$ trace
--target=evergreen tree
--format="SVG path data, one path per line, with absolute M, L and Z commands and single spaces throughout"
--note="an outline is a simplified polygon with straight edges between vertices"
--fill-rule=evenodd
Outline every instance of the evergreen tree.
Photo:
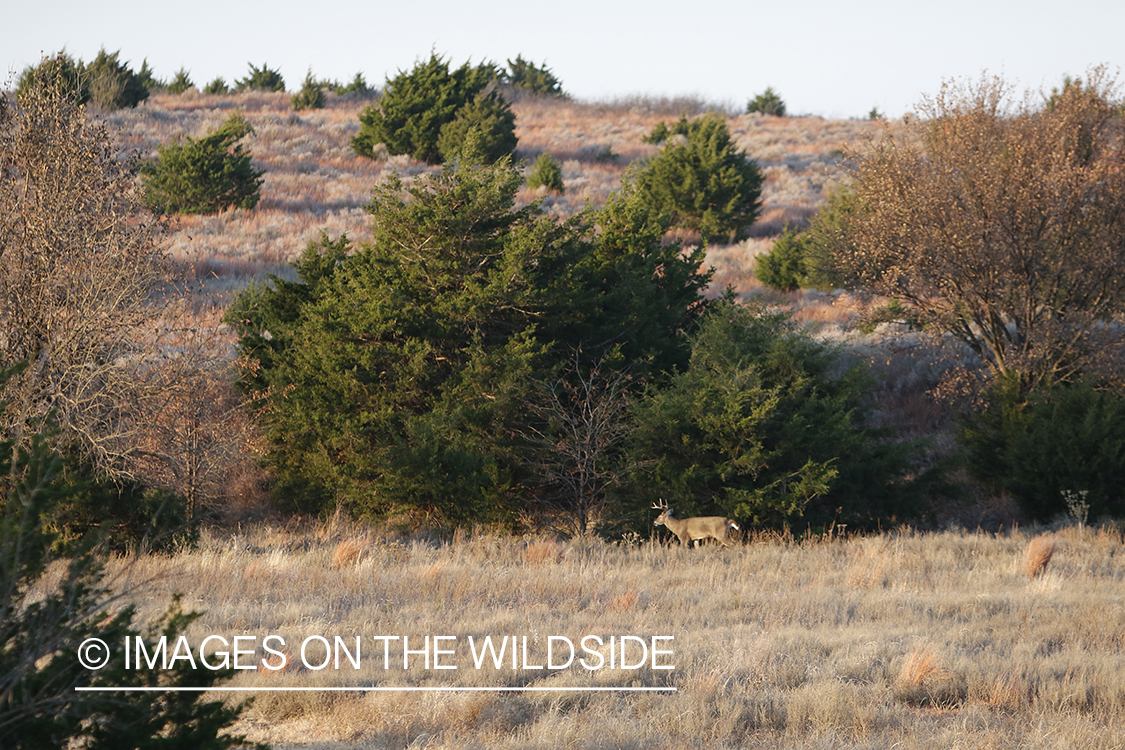
M 896 483 L 905 468 L 905 448 L 880 444 L 877 433 L 863 426 L 865 373 L 854 367 L 836 375 L 836 354 L 799 331 L 784 315 L 726 301 L 713 305 L 691 341 L 690 366 L 673 376 L 669 384 L 635 403 L 632 460 L 639 468 L 632 489 L 634 497 L 662 497 L 686 515 L 726 515 L 755 525 L 780 526 L 800 521 L 816 525 L 827 524 L 839 508 L 850 522 L 865 524 L 902 510 L 903 495 Z
M 661 151 L 634 175 L 637 191 L 654 212 L 667 214 L 672 225 L 698 230 L 705 242 L 715 236 L 735 238 L 755 221 L 758 215 L 763 177 L 756 162 L 735 148 L 723 118 L 714 113 L 690 122 L 684 116 L 670 129 L 661 121 L 645 140 L 662 146 Z
M 485 163 L 492 163 L 503 157 L 511 157 L 518 143 L 515 134 L 515 115 L 505 101 L 495 92 L 478 94 L 474 100 L 459 109 L 452 121 L 442 126 L 437 145 L 443 161 L 449 161 L 461 155 L 469 130 L 475 130 L 477 135 L 474 147 Z
M 596 242 L 577 220 L 560 223 L 542 214 L 538 206 L 514 207 L 523 175 L 506 159 L 483 165 L 472 135 L 461 159 L 404 190 L 397 178 L 377 187 L 371 205 L 373 243 L 354 249 L 346 237 L 310 246 L 296 265 L 300 282 L 279 281 L 241 294 L 226 318 L 240 332 L 240 351 L 260 364 L 246 382 L 247 389 L 267 394 L 270 463 L 285 495 L 304 510 L 321 511 L 340 503 L 357 512 L 386 517 L 405 510 L 452 522 L 512 520 L 541 481 L 541 470 L 528 443 L 528 420 L 541 383 L 557 382 L 560 370 L 582 350 L 574 376 L 589 375 L 589 361 L 609 361 L 642 374 L 678 361 L 674 352 L 703 305 L 698 295 L 708 276 L 699 272 L 700 255 L 683 257 L 678 246 L 659 245 L 662 229 L 643 208 L 629 201 L 597 217 L 603 227 Z
M 169 668 L 125 667 L 125 655 L 119 648 L 101 669 L 87 669 L 79 659 L 101 657 L 100 651 L 87 649 L 91 637 L 99 638 L 112 649 L 126 638 L 140 637 L 151 643 L 163 635 L 173 644 L 198 614 L 182 612 L 176 600 L 161 620 L 142 630 L 134 626 L 135 608 L 129 605 L 110 614 L 110 603 L 120 598 L 103 583 L 106 557 L 91 534 L 69 542 L 46 530 L 58 504 L 68 504 L 75 489 L 62 479 L 62 460 L 38 438 L 12 462 L 11 444 L 0 446 L 0 474 L 17 477 L 0 509 L 0 746 L 14 750 L 67 747 L 79 747 L 101 750 L 124 747 L 151 750 L 191 747 L 218 750 L 247 744 L 242 737 L 228 733 L 242 708 L 197 699 L 197 694 L 176 688 L 203 689 L 231 676 L 230 672 L 190 668 L 184 663 Z M 167 688 L 167 693 L 85 692 L 76 688 Z
M 307 74 L 301 90 L 291 98 L 291 104 L 294 110 L 298 111 L 306 109 L 322 109 L 326 104 L 325 85 L 314 78 L 310 68 Z
M 203 93 L 210 95 L 224 95 L 230 93 L 230 90 L 223 78 L 217 77 L 207 84 Z
M 84 73 L 90 93 L 92 104 L 102 108 L 111 110 L 134 107 L 149 97 L 149 93 L 142 80 L 124 63 L 119 61 L 119 51 L 109 54 L 102 48 L 95 59 L 85 67 Z
M 442 163 L 443 155 L 439 140 L 445 127 L 456 120 L 461 110 L 477 101 L 478 97 L 496 77 L 495 66 L 483 63 L 473 68 L 467 62 L 452 72 L 445 60 L 433 53 L 428 61 L 419 63 L 409 72 L 400 71 L 393 79 L 388 79 L 383 96 L 377 106 L 368 106 L 360 116 L 360 133 L 352 139 L 352 148 L 360 155 L 371 156 L 373 147 L 382 142 L 391 154 L 406 154 L 431 164 Z M 478 106 L 488 108 L 487 118 L 497 117 L 501 121 L 497 127 L 510 129 L 514 141 L 514 117 L 501 99 L 485 93 L 485 98 Z M 458 125 L 461 140 L 470 123 L 463 129 Z M 479 114 L 469 120 L 483 121 Z M 446 151 L 455 151 L 453 144 Z
M 231 207 L 252 209 L 260 198 L 263 171 L 254 169 L 251 163 L 252 155 L 238 142 L 253 132 L 253 127 L 237 112 L 215 131 L 199 139 L 189 137 L 158 147 L 158 161 L 143 168 L 146 203 L 155 211 L 171 213 L 200 214 L 216 213 Z
M 561 167 L 548 152 L 543 152 L 536 159 L 527 178 L 527 187 L 533 190 L 543 187 L 549 190 L 560 194 L 564 192 L 565 188 L 563 183 Z
M 169 93 L 176 94 L 182 94 L 194 86 L 188 72 L 185 68 L 181 68 L 175 74 L 172 81 L 168 86 Z
M 530 93 L 561 98 L 566 98 L 566 94 L 562 91 L 561 83 L 545 64 L 537 67 L 533 62 L 523 59 L 521 55 L 517 55 L 516 61 L 508 60 L 508 70 L 503 76 L 503 82 L 513 87 Z
M 236 90 L 240 92 L 250 90 L 254 91 L 281 92 L 285 91 L 285 81 L 279 72 L 270 68 L 265 63 L 259 68 L 250 63 L 248 75 L 244 78 L 236 81 Z
M 763 92 L 757 95 L 747 103 L 747 113 L 759 113 L 765 115 L 780 117 L 786 117 L 786 105 L 778 93 L 771 87 L 767 87 Z

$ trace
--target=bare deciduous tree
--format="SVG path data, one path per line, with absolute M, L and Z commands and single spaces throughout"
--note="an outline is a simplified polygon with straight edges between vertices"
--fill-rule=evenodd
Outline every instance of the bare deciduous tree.
M 163 225 L 142 209 L 132 166 L 121 159 L 103 126 L 87 121 L 83 107 L 50 85 L 30 86 L 17 104 L 0 98 L 0 366 L 25 365 L 9 382 L 2 396 L 8 403 L 1 427 L 20 449 L 36 422 L 50 414 L 67 440 L 103 468 L 117 467 L 134 428 L 128 409 L 138 384 L 137 371 L 155 341 L 153 296 L 165 278 L 165 260 L 157 242 Z
M 629 432 L 627 392 L 633 380 L 628 372 L 613 367 L 604 359 L 586 366 L 579 351 L 561 377 L 555 381 L 541 384 L 540 399 L 528 405 L 540 426 L 529 428 L 527 436 L 535 451 L 535 464 L 544 484 L 538 502 L 550 511 L 545 516 L 556 518 L 559 526 L 576 535 L 584 534 L 603 517 L 608 499 L 606 490 L 620 480 L 620 449 Z
M 920 118 L 887 133 L 865 153 L 857 155 L 853 176 L 859 209 L 850 220 L 851 243 L 840 243 L 833 262 L 858 286 L 909 304 L 927 324 L 958 337 L 982 358 L 992 377 L 1016 377 L 1025 389 L 1063 381 L 1079 373 L 1103 370 L 1120 354 L 1125 338 L 1115 321 L 1125 308 L 1125 144 L 1121 103 L 1115 82 L 1101 69 L 1093 69 L 1083 81 L 1072 81 L 1045 103 L 1029 94 L 1017 102 L 1003 80 L 984 78 L 972 85 L 947 84 L 936 97 L 923 101 Z
M 219 334 L 205 329 L 181 331 L 176 338 L 177 344 L 140 373 L 132 411 L 136 429 L 131 439 L 132 447 L 125 465 L 130 472 L 143 477 L 146 482 L 168 488 L 185 499 L 188 518 L 216 510 L 217 502 L 229 495 L 233 478 L 256 462 L 256 433 L 251 404 L 237 394 L 234 383 L 240 363 L 217 351 Z

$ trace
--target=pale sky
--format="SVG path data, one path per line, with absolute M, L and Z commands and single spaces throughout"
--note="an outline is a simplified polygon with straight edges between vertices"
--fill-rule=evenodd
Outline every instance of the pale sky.
M 74 57 L 90 62 L 103 46 L 138 70 L 145 58 L 158 77 L 168 79 L 183 66 L 199 87 L 221 75 L 229 84 L 247 74 L 249 63 L 280 70 L 290 91 L 298 90 L 310 66 L 316 78 L 349 81 L 358 70 L 375 86 L 435 51 L 457 64 L 487 60 L 501 63 L 520 54 L 538 64 L 546 62 L 568 92 L 580 99 L 596 100 L 633 95 L 693 95 L 742 110 L 750 97 L 773 85 L 793 113 L 837 118 L 862 117 L 874 107 L 892 118 L 911 110 L 922 95 L 936 93 L 944 80 L 1000 73 L 1019 89 L 1048 90 L 1066 74 L 1080 75 L 1092 65 L 1105 64 L 1116 74 L 1125 64 L 1125 1 L 1100 0 L 944 0 L 921 3 L 908 0 L 818 0 L 779 2 L 716 0 L 576 0 L 473 3 L 469 0 L 336 0 L 253 2 L 218 0 L 175 2 L 144 0 L 2 0 L 0 58 L 6 88 L 22 69 L 63 48 Z

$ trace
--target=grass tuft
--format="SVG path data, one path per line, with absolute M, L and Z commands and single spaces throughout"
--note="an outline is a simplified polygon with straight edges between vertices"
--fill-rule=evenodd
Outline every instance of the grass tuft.
M 1057 538 L 1053 535 L 1041 534 L 1031 539 L 1028 544 L 1021 565 L 1021 572 L 1027 579 L 1034 579 L 1044 574 L 1057 548 Z
M 964 677 L 953 672 L 943 666 L 933 648 L 927 644 L 917 648 L 911 653 L 901 668 L 893 686 L 894 697 L 901 702 L 918 707 L 952 708 L 961 705 L 966 699 L 968 694 L 967 683 Z
M 331 564 L 334 571 L 356 565 L 370 545 L 370 541 L 367 536 L 355 538 L 346 538 L 337 543 L 333 551 Z

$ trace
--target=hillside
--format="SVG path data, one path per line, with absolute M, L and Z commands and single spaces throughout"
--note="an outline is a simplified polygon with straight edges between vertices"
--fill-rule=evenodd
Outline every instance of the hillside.
M 95 114 L 114 131 L 123 148 L 147 159 L 155 156 L 156 147 L 180 135 L 199 136 L 219 126 L 235 110 L 243 112 L 257 132 L 246 141 L 258 168 L 266 170 L 261 202 L 252 211 L 232 211 L 215 217 L 181 217 L 170 239 L 170 252 L 198 279 L 207 281 L 209 295 L 241 287 L 249 277 L 276 272 L 324 229 L 333 237 L 343 232 L 360 241 L 366 237 L 366 212 L 372 185 L 395 170 L 408 185 L 413 176 L 431 168 L 401 155 L 376 161 L 356 156 L 349 141 L 359 130 L 358 114 L 371 102 L 330 96 L 325 110 L 292 112 L 287 94 L 251 93 L 209 97 L 192 92 L 182 95 L 156 94 L 138 108 Z M 514 103 L 519 144 L 517 158 L 529 162 L 546 150 L 562 164 L 566 194 L 542 196 L 546 208 L 563 218 L 604 204 L 634 160 L 655 154 L 656 149 L 641 140 L 658 122 L 705 111 L 705 103 L 692 100 L 630 100 L 612 103 L 590 103 L 530 98 Z M 737 145 L 757 160 L 765 173 L 764 208 L 750 239 L 730 247 L 715 247 L 712 262 L 718 269 L 716 282 L 747 293 L 757 286 L 750 272 L 751 261 L 786 224 L 800 224 L 810 216 L 842 172 L 843 149 L 878 131 L 881 124 L 868 121 L 831 121 L 813 117 L 777 118 L 754 115 L 731 116 L 727 124 Z M 538 197 L 525 189 L 518 198 L 528 202 Z

